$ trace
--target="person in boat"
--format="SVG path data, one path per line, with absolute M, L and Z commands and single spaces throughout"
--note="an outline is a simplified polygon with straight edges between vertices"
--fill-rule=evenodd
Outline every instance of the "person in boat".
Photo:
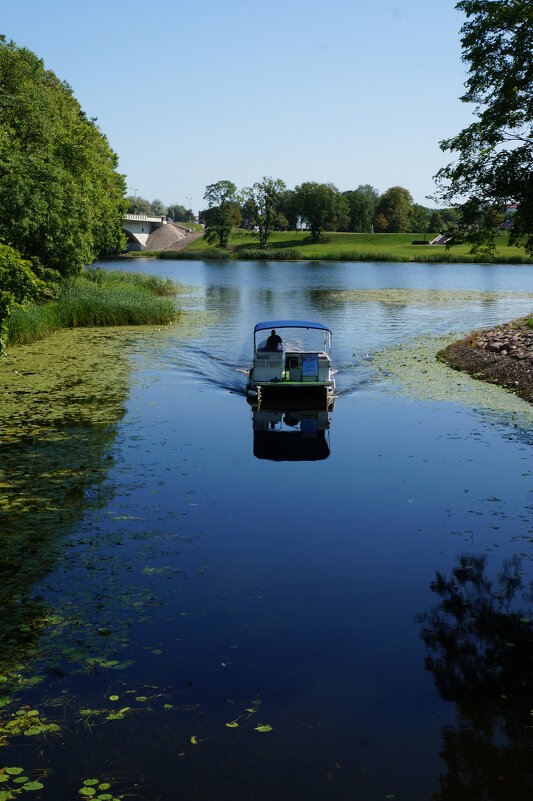
M 279 346 L 282 345 L 282 338 L 278 335 L 276 333 L 275 329 L 272 329 L 271 334 L 267 340 L 266 347 L 268 351 L 277 351 L 281 349 Z

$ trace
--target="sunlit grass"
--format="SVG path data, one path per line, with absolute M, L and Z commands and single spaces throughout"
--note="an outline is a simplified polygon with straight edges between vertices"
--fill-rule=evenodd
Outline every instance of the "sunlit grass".
M 468 244 L 458 245 L 447 251 L 445 246 L 413 245 L 412 241 L 424 239 L 424 235 L 420 233 L 388 234 L 346 233 L 326 232 L 318 243 L 312 243 L 309 231 L 273 232 L 266 250 L 260 250 L 257 238 L 252 232 L 234 228 L 229 239 L 229 250 L 234 258 L 247 259 L 297 260 L 316 259 L 328 261 L 400 261 L 463 263 L 468 262 L 479 263 L 480 259 L 472 257 Z M 532 263 L 533 259 L 520 247 L 509 247 L 506 234 L 497 237 L 496 248 L 496 261 L 511 263 Z M 204 254 L 221 250 L 210 245 L 201 237 L 189 245 L 182 253 L 181 258 L 191 257 L 201 250 Z M 433 235 L 426 235 L 426 239 L 431 239 Z
M 59 286 L 54 299 L 45 303 L 28 304 L 25 308 L 15 310 L 9 319 L 7 336 L 9 344 L 24 344 L 41 339 L 58 329 L 91 326 L 110 326 L 167 324 L 175 320 L 180 312 L 174 299 L 180 288 L 169 280 L 157 276 L 120 272 L 107 272 L 99 269 L 86 271 L 82 276 L 63 281 Z

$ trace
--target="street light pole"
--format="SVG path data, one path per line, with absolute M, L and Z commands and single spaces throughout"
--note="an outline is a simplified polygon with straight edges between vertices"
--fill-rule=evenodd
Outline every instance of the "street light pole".
M 188 199 L 189 209 L 188 207 L 189 215 L 189 220 L 191 223 L 192 219 L 192 199 L 190 196 L 186 196 L 187 201 Z
M 134 192 L 134 208 L 137 209 L 137 196 L 138 188 L 134 188 L 130 186 L 127 188 Z

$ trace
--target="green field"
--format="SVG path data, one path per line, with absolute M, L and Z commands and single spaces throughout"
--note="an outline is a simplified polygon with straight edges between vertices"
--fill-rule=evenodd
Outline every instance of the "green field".
M 468 245 L 456 246 L 449 250 L 442 246 L 413 245 L 411 241 L 424 239 L 423 234 L 412 233 L 390 234 L 325 233 L 319 243 L 313 244 L 309 233 L 305 231 L 275 232 L 271 236 L 266 252 L 259 252 L 258 238 L 251 232 L 240 229 L 234 229 L 231 235 L 228 249 L 234 257 L 239 258 L 305 259 L 360 261 L 450 261 L 457 262 L 480 261 L 470 255 Z M 524 248 L 507 246 L 507 235 L 503 234 L 497 238 L 497 250 L 496 261 L 533 263 L 533 258 L 527 255 Z M 203 237 L 198 239 L 181 252 L 181 257 L 186 258 L 188 253 L 195 253 L 199 251 L 210 251 L 211 256 L 216 249 L 208 244 Z
M 175 224 L 181 226 L 179 227 L 189 228 L 193 231 L 202 231 L 204 227 L 200 224 L 195 222 L 177 221 L 176 220 Z

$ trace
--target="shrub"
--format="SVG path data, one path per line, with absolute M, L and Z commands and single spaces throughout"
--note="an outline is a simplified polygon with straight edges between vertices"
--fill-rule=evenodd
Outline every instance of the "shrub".
M 15 308 L 20 307 L 25 300 L 35 297 L 43 285 L 31 270 L 29 262 L 23 259 L 15 249 L 0 243 L 0 355 L 5 354 L 5 339 L 9 317 Z

